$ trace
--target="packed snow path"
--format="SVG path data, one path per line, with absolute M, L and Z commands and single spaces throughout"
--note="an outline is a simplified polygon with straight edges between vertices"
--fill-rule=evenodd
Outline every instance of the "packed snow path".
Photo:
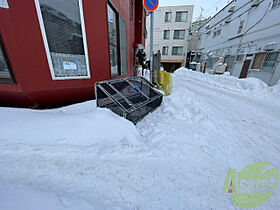
M 221 193 L 228 168 L 235 168 L 239 170 L 256 161 L 268 161 L 280 170 L 280 86 L 270 88 L 257 79 L 240 80 L 229 76 L 216 76 L 193 72 L 182 68 L 174 74 L 174 87 L 172 95 L 164 98 L 162 106 L 134 127 L 130 122 L 120 118 L 109 111 L 95 108 L 93 101 L 64 108 L 48 111 L 0 108 L 0 187 L 0 209 L 48 209 L 216 209 L 236 209 L 228 195 Z M 280 209 L 279 189 L 269 200 L 257 209 Z

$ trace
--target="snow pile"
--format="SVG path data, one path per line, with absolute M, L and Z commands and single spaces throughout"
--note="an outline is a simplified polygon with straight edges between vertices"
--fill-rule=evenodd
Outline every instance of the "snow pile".
M 236 209 L 228 194 L 223 194 L 222 190 L 228 168 L 234 168 L 239 170 L 256 161 L 267 161 L 279 169 L 280 155 L 280 99 L 274 95 L 273 91 L 262 83 L 253 79 L 239 80 L 230 76 L 216 76 L 180 69 L 173 76 L 173 93 L 164 99 L 162 106 L 139 122 L 136 126 L 105 109 L 97 109 L 93 101 L 53 110 L 35 111 L 37 110 L 0 108 L 0 209 L 11 210 L 19 209 L 26 210 L 38 209 L 38 205 L 48 210 L 58 209 L 83 210 L 90 209 Z M 280 209 L 279 190 L 259 209 Z
M 269 87 L 262 81 L 258 79 L 254 78 L 238 79 L 237 77 L 231 76 L 225 73 L 225 75 L 218 75 L 204 74 L 204 76 L 200 75 L 204 73 L 196 72 L 192 71 L 183 67 L 181 68 L 175 72 L 175 74 L 183 76 L 187 76 L 190 80 L 195 81 L 209 85 L 213 87 L 221 88 L 229 90 L 237 91 L 241 93 L 252 95 L 254 96 L 273 93 L 273 89 Z
M 0 139 L 2 143 L 11 143 L 33 145 L 58 145 L 81 146 L 93 146 L 98 149 L 104 148 L 109 149 L 126 145 L 133 147 L 139 144 L 136 139 L 138 133 L 133 124 L 126 120 L 116 115 L 109 110 L 105 109 L 96 108 L 96 101 L 89 101 L 89 102 L 52 110 L 37 110 L 25 109 L 3 108 L 0 109 L 1 123 L 1 130 L 6 132 L 0 132 Z
M 276 94 L 280 95 L 280 80 L 277 84 L 272 87 L 273 88 L 273 92 Z

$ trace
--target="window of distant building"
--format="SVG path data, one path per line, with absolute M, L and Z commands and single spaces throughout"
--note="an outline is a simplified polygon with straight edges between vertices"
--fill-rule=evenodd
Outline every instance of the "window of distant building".
M 110 55 L 110 60 L 111 76 L 114 77 L 126 74 L 127 72 L 127 50 L 126 29 L 126 24 L 122 17 L 116 11 L 111 4 L 107 4 L 108 20 L 109 43 Z
M 240 34 L 242 32 L 245 20 L 241 20 L 243 21 L 240 21 L 240 24 L 238 30 L 238 34 Z
M 276 7 L 280 6 L 280 0 L 273 0 L 272 8 L 276 8 Z
M 276 64 L 277 60 L 279 56 L 279 52 L 270 52 L 272 53 L 267 53 L 261 68 L 261 70 L 269 71 L 273 71 Z
M 168 55 L 168 51 L 169 47 L 168 46 L 164 46 L 162 52 L 163 55 Z
M 178 46 L 172 48 L 172 55 L 183 55 L 183 47 L 176 47 Z
M 36 7 L 43 38 L 51 73 L 53 79 L 77 79 L 90 78 L 89 63 L 86 37 L 83 13 L 82 0 L 67 0 L 66 4 L 64 0 L 48 1 L 50 0 L 35 0 Z
M 164 30 L 164 35 L 163 39 L 168 40 L 170 39 L 170 30 Z
M 165 15 L 165 22 L 171 22 L 172 13 L 170 12 L 166 12 Z
M 174 31 L 174 35 L 173 39 L 185 39 L 185 30 L 176 30 Z
M 176 17 L 175 21 L 178 22 L 186 22 L 187 20 L 188 12 L 184 11 L 186 12 L 176 12 Z
M 260 70 L 269 71 L 273 71 L 279 56 L 279 52 L 271 52 L 269 53 L 263 52 L 261 53 L 257 53 L 255 56 L 254 61 L 251 68 L 253 70 Z
M 0 83 L 12 83 L 14 82 L 11 74 L 11 71 L 8 59 L 5 51 L 4 46 L 2 42 L 1 37 L 0 38 Z

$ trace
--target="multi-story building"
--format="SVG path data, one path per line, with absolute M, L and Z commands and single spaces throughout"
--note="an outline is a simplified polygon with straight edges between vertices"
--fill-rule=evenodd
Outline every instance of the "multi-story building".
M 189 51 L 195 51 L 197 44 L 199 36 L 198 33 L 199 28 L 203 26 L 210 18 L 199 18 L 199 19 L 193 22 L 192 21 L 191 32 L 191 36 L 189 44 Z
M 201 27 L 207 22 L 209 21 L 211 17 L 207 18 L 200 18 L 197 20 L 193 22 L 192 21 L 191 27 L 191 31 L 195 31 L 199 29 Z
M 0 0 L 0 106 L 39 107 L 48 107 L 59 106 L 94 99 L 94 83 L 99 81 L 133 76 L 135 64 L 135 42 L 144 44 L 145 40 L 144 36 L 145 12 L 142 1 L 134 0 L 110 0 L 106 1 L 74 0 L 57 0 L 53 1 L 43 0 L 27 0 L 23 1 L 13 0 Z
M 186 53 L 189 36 L 189 30 L 191 25 L 193 14 L 194 5 L 184 5 L 180 6 L 176 6 L 160 7 L 154 12 L 154 50 L 155 54 L 159 49 L 162 55 L 162 59 L 161 62 L 165 69 L 169 71 L 173 71 L 185 64 L 184 63 L 185 53 Z M 146 51 L 150 56 L 150 37 L 148 34 L 146 41 Z M 146 20 L 148 32 L 149 34 L 150 28 L 150 16 L 148 16 Z
M 251 0 L 247 1 L 241 0 L 233 0 L 207 22 L 204 26 L 199 29 L 199 40 L 196 49 L 196 61 L 200 61 L 203 65 L 206 61 L 206 70 L 214 69 L 216 63 L 220 57 L 224 57 L 224 61 L 228 66 L 228 70 L 233 75 L 240 78 L 253 77 L 259 78 L 269 85 L 275 85 L 280 77 L 280 66 L 279 62 L 280 42 L 280 20 L 279 16 L 280 10 L 280 0 Z

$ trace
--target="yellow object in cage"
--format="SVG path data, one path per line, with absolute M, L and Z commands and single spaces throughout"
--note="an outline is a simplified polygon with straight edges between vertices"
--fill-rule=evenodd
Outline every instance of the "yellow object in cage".
M 167 96 L 171 94 L 172 90 L 172 78 L 171 73 L 169 73 L 165 71 L 160 71 L 160 84 L 158 84 L 157 76 L 157 72 L 154 73 L 154 80 L 156 83 L 159 89 L 165 92 L 165 96 L 166 94 Z

